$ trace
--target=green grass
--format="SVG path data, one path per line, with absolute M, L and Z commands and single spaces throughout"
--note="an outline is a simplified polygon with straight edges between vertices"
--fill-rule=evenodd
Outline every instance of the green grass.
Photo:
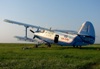
M 51 46 L 53 47 L 49 48 L 44 45 L 42 45 L 38 48 L 33 48 L 33 45 L 31 44 L 0 44 L 0 69 L 100 69 L 100 45 L 98 44 L 87 46 L 82 47 L 82 49 L 70 47 L 70 46 L 66 47 L 56 46 L 58 45 L 53 45 Z M 24 50 L 21 48 L 25 46 L 29 46 L 29 49 L 26 49 Z

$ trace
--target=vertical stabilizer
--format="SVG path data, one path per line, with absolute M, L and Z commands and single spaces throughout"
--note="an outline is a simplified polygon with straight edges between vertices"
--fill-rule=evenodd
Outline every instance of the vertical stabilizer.
M 84 36 L 83 40 L 84 40 L 88 42 L 90 42 L 90 44 L 93 44 L 95 41 L 95 32 L 94 27 L 92 23 L 88 21 L 87 21 L 83 23 L 78 33 L 78 35 L 83 36 Z M 88 39 L 89 40 L 87 40 L 87 39 Z M 86 39 L 86 40 L 85 40 L 85 39 Z

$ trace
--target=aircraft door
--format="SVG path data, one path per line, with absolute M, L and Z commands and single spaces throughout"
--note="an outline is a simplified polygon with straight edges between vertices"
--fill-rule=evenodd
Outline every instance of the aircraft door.
M 54 42 L 54 43 L 58 43 L 59 35 L 55 35 Z

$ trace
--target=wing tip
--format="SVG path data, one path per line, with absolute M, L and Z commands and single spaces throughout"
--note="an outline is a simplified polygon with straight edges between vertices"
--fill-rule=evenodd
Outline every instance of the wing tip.
M 13 22 L 7 19 L 4 19 L 4 22 L 13 23 Z

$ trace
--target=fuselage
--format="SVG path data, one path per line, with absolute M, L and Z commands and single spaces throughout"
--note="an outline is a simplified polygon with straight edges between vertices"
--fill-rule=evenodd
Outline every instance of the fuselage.
M 71 34 L 59 32 L 53 31 L 41 30 L 43 31 L 38 32 L 34 34 L 36 36 L 34 37 L 38 37 L 37 38 L 49 43 L 53 43 L 58 44 L 64 46 L 78 46 L 87 45 L 88 43 L 83 42 L 81 38 L 76 34 Z

